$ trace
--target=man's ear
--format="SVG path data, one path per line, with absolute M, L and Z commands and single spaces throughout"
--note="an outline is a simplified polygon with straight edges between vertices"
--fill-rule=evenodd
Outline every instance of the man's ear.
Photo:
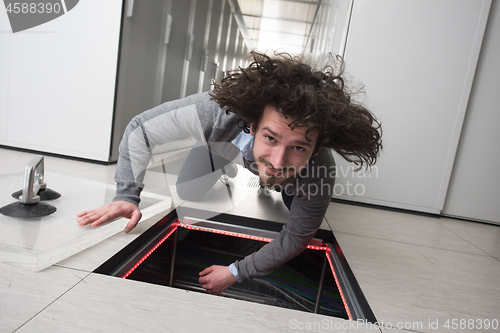
M 256 131 L 254 130 L 255 128 L 255 123 L 251 123 L 253 124 L 250 124 L 250 134 L 254 136 L 256 135 Z
M 314 156 L 315 158 L 316 154 L 317 156 L 322 147 L 322 145 L 318 145 L 315 149 L 312 155 L 313 158 Z

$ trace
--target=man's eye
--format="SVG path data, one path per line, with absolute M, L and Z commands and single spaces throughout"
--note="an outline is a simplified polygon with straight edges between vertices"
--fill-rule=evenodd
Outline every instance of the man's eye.
M 274 138 L 270 136 L 266 136 L 266 139 L 271 142 L 274 142 L 276 140 Z
M 305 150 L 303 147 L 297 146 L 293 148 L 295 149 L 295 150 L 299 152 L 301 152 Z

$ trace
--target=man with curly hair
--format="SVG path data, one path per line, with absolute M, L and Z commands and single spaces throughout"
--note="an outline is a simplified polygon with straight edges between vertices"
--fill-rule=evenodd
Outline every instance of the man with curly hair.
M 80 213 L 78 224 L 96 226 L 118 217 L 125 217 L 130 219 L 124 231 L 128 232 L 136 226 L 141 217 L 138 207 L 144 174 L 149 161 L 152 147 L 167 142 L 193 137 L 201 145 L 210 147 L 210 143 L 221 142 L 232 143 L 242 155 L 244 166 L 259 176 L 261 185 L 279 190 L 290 213 L 287 221 L 278 237 L 254 253 L 228 266 L 213 265 L 200 272 L 199 282 L 210 294 L 220 294 L 236 282 L 242 282 L 271 272 L 303 251 L 321 224 L 333 194 L 335 164 L 331 150 L 361 167 L 374 165 L 382 147 L 380 124 L 369 110 L 353 101 L 344 84 L 342 60 L 335 61 L 319 70 L 312 67 L 299 57 L 293 57 L 287 54 L 276 54 L 272 57 L 265 54 L 252 52 L 253 60 L 248 67 L 228 72 L 225 78 L 216 83 L 212 92 L 193 95 L 176 101 L 168 102 L 136 116 L 129 124 L 122 139 L 116 173 L 117 193 L 112 203 L 91 211 Z M 207 173 L 202 163 L 188 161 L 196 158 L 198 149 L 194 147 L 179 175 L 177 187 L 179 196 L 194 199 L 210 189 L 190 188 L 190 180 L 204 177 Z

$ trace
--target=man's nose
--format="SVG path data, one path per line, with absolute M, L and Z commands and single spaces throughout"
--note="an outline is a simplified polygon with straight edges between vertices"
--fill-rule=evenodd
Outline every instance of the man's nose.
M 274 168 L 274 169 L 278 170 L 283 169 L 287 167 L 286 160 L 286 149 L 283 147 L 276 147 L 273 151 L 273 153 L 271 157 L 271 163 Z

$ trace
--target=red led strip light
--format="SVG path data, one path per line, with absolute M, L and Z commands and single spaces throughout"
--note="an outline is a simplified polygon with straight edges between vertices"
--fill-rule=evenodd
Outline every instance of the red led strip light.
M 179 226 L 186 229 L 200 231 L 204 231 L 219 234 L 242 238 L 254 240 L 266 242 L 271 242 L 272 240 L 273 239 L 248 235 L 218 230 L 216 229 L 209 229 L 198 227 L 192 225 L 188 225 L 183 223 L 179 223 Z
M 333 267 L 333 263 L 331 261 L 330 257 L 326 252 L 325 254 L 328 260 L 331 270 L 332 273 L 339 292 L 343 303 L 347 313 L 349 319 L 352 320 L 353 320 L 352 316 L 347 305 L 346 301 L 341 288 L 340 287 L 339 282 L 337 276 Z M 328 247 L 326 251 L 327 253 L 328 251 L 331 255 L 331 251 Z
M 169 237 L 177 230 L 177 228 L 180 224 L 177 219 L 177 221 L 171 224 L 175 227 L 171 231 L 155 245 L 152 249 L 135 264 L 122 278 L 125 279 L 143 262 Z
M 273 239 L 242 234 L 239 233 L 229 232 L 213 229 L 208 229 L 194 226 L 179 222 L 179 220 L 171 224 L 175 227 L 163 238 L 144 256 L 121 278 L 126 278 L 143 262 L 169 237 L 180 227 L 191 230 L 211 232 L 213 233 L 254 240 L 266 242 L 271 242 Z M 340 287 L 339 282 L 331 261 L 330 256 L 325 253 L 329 263 L 336 284 L 339 291 L 340 295 L 348 316 L 351 321 L 352 319 L 351 313 L 348 308 L 342 291 Z M 314 250 L 322 250 L 326 252 L 331 252 L 330 248 L 326 246 L 318 246 L 308 245 L 307 248 Z
M 208 229 L 185 224 L 179 222 L 179 226 L 189 230 L 204 231 L 209 232 L 241 238 L 254 240 L 266 242 L 270 243 L 273 239 L 269 238 L 259 237 L 245 234 L 223 231 L 215 229 Z M 307 247 L 308 249 L 319 250 L 328 250 L 328 247 L 324 246 L 318 246 L 308 245 Z
M 261 237 L 253 236 L 245 234 L 223 231 L 215 229 L 209 229 L 198 227 L 177 221 L 171 224 L 175 227 L 163 238 L 144 256 L 121 278 L 126 278 L 143 262 L 169 237 L 180 227 L 191 230 L 202 231 L 231 236 L 241 238 L 254 240 L 266 242 L 270 242 L 274 239 Z M 318 246 L 308 245 L 307 248 L 314 250 L 322 250 L 326 251 L 330 249 L 326 246 Z

